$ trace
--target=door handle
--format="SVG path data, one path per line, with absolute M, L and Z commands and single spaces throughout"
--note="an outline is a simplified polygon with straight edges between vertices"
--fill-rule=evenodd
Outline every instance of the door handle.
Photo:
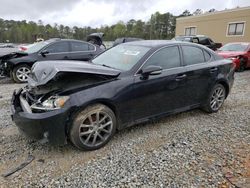
M 176 76 L 175 80 L 178 81 L 180 81 L 186 78 L 188 76 L 185 74 L 181 74 L 183 75 Z
M 68 56 L 64 56 L 64 59 L 68 59 Z
M 217 71 L 219 69 L 216 67 L 214 67 L 210 69 L 210 73 L 213 73 Z

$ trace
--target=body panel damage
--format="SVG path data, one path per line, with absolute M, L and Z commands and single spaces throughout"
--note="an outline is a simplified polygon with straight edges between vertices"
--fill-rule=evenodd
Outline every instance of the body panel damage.
M 29 85 L 33 87 L 43 85 L 47 83 L 58 75 L 58 73 L 81 73 L 88 74 L 101 75 L 113 77 L 117 77 L 121 72 L 121 71 L 114 69 L 113 69 L 99 65 L 97 65 L 87 62 L 67 61 L 47 61 L 42 63 L 36 64 L 33 66 L 31 75 L 29 79 L 28 80 Z

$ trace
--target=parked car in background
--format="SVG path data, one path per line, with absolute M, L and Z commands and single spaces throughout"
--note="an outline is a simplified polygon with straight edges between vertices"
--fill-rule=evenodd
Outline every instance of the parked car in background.
M 250 43 L 248 42 L 238 42 L 234 43 L 229 43 L 225 45 L 217 50 L 217 54 L 221 55 L 222 57 L 232 59 L 236 66 L 236 70 L 240 71 L 244 71 L 245 69 L 250 67 Z
M 200 45 L 175 41 L 136 41 L 118 45 L 106 51 L 93 59 L 92 63 L 71 61 L 57 62 L 49 61 L 42 63 L 35 63 L 27 87 L 14 92 L 12 100 L 12 118 L 21 131 L 34 139 L 45 139 L 54 144 L 65 144 L 68 139 L 77 147 L 84 150 L 93 150 L 102 147 L 109 141 L 116 131 L 138 123 L 144 122 L 152 119 L 196 108 L 202 108 L 209 113 L 218 111 L 228 95 L 233 84 L 235 66 L 231 60 L 224 59 L 211 50 Z
M 113 47 L 123 43 L 135 41 L 145 40 L 140 38 L 126 37 L 122 37 L 124 38 L 118 38 L 114 41 L 113 46 Z
M 191 42 L 203 45 L 215 51 L 216 50 L 222 46 L 222 44 L 220 43 L 216 43 L 210 38 L 204 35 L 192 35 L 190 36 L 178 36 L 173 39 L 173 40 L 182 41 Z
M 31 45 L 24 51 L 14 52 L 0 57 L 0 69 L 2 72 L 0 75 L 10 76 L 16 83 L 26 82 L 28 78 L 28 74 L 30 73 L 32 65 L 36 62 L 42 63 L 42 61 L 51 60 L 78 60 L 87 61 L 91 59 L 103 51 L 99 46 L 86 42 L 77 40 L 65 39 L 61 39 L 55 38 L 57 39 L 52 39 L 45 41 L 35 43 Z
M 93 33 L 87 36 L 87 42 L 100 46 L 101 49 L 106 50 L 106 47 L 104 43 L 103 42 L 104 33 Z
M 18 50 L 21 51 L 25 51 L 30 47 L 35 44 L 21 44 L 19 45 L 18 46 Z
M 12 43 L 0 43 L 0 48 L 15 48 L 15 45 Z

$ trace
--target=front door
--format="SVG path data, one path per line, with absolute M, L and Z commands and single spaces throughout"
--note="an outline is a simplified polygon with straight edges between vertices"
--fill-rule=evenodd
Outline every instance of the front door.
M 134 79 L 133 96 L 133 115 L 135 121 L 153 116 L 180 109 L 186 105 L 185 84 L 186 86 L 186 75 L 185 73 L 186 69 L 182 66 L 179 47 L 176 44 L 175 46 L 165 47 L 157 51 L 154 55 L 149 58 L 142 68 L 151 65 L 161 66 L 163 70 L 160 75 L 151 75 L 146 79 L 142 78 L 140 71 L 136 75 Z
M 42 50 L 42 51 L 46 51 L 47 53 L 43 55 L 44 54 L 39 53 L 38 61 L 55 60 L 68 60 L 69 58 L 69 42 L 65 41 L 61 41 L 52 44 Z

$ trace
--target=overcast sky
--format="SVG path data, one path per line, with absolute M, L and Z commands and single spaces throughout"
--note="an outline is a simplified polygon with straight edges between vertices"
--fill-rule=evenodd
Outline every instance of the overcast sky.
M 102 25 L 109 25 L 117 23 L 119 20 L 126 22 L 131 19 L 141 19 L 146 22 L 150 17 L 150 15 L 158 11 L 161 13 L 170 12 L 175 15 L 181 14 L 186 9 L 190 10 L 191 13 L 198 8 L 207 11 L 213 8 L 217 10 L 221 10 L 233 8 L 237 6 L 243 7 L 246 6 L 250 6 L 250 0 L 0 0 L 0 18 L 7 19 L 35 21 L 36 23 L 40 18 L 45 24 L 49 23 L 52 24 L 57 23 L 71 26 L 75 25 L 81 27 L 88 26 L 95 27 L 99 27 Z

